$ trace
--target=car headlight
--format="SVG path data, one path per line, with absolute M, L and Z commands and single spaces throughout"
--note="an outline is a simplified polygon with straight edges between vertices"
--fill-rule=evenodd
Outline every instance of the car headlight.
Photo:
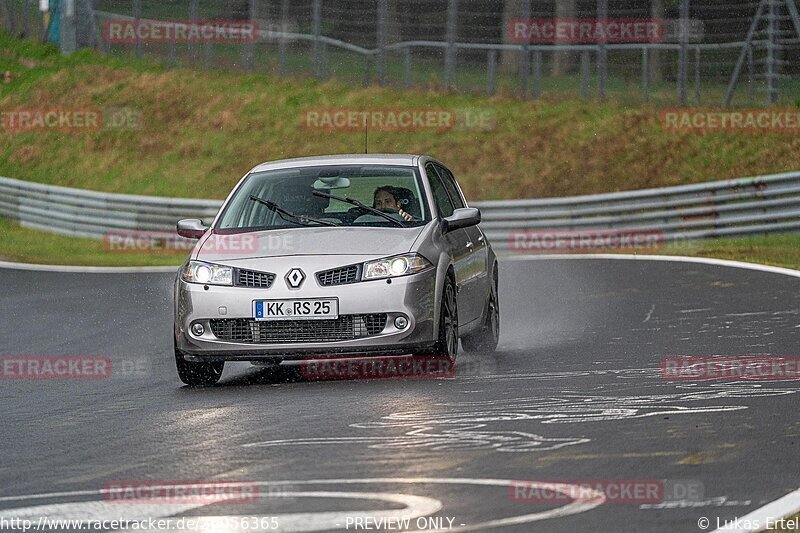
M 233 269 L 232 267 L 225 266 L 198 261 L 189 261 L 182 271 L 181 277 L 185 282 L 214 285 L 232 285 Z
M 413 274 L 433 266 L 427 259 L 420 255 L 415 253 L 389 257 L 363 263 L 362 280 L 368 280 L 379 279 L 403 276 Z

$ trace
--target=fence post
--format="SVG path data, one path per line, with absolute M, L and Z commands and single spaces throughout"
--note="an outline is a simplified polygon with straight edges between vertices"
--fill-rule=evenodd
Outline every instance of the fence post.
M 388 0 L 378 0 L 377 5 L 377 33 L 376 38 L 378 50 L 377 65 L 377 74 L 378 82 L 381 86 L 385 83 L 386 55 L 386 40 L 387 24 Z
M 191 22 L 194 27 L 198 22 L 198 0 L 190 0 L 190 16 Z M 197 61 L 197 47 L 195 43 L 189 42 L 189 48 L 190 54 L 192 61 Z
M 488 55 L 487 62 L 488 60 L 487 73 L 487 94 L 492 97 L 496 92 L 496 74 L 497 54 L 496 50 L 493 49 L 488 51 Z
M 108 44 L 105 39 L 102 31 L 97 23 L 97 18 L 95 14 L 95 0 L 82 0 L 84 7 L 85 8 L 92 40 L 96 45 L 97 49 L 108 53 Z
M 522 98 L 527 98 L 528 94 L 528 88 L 529 84 L 528 80 L 530 69 L 530 45 L 526 42 L 521 46 L 520 69 L 520 91 Z M 531 5 L 530 0 L 522 0 L 522 18 L 529 22 L 531 16 Z
M 328 64 L 329 64 L 328 50 L 328 46 L 326 42 L 322 41 L 321 43 L 320 56 L 320 79 L 327 79 L 329 76 Z
M 243 44 L 242 55 L 243 53 L 243 65 L 245 69 L 250 70 L 254 69 L 255 57 L 255 41 L 253 42 L 247 42 Z M 257 0 L 248 0 L 248 17 L 251 24 L 258 18 L 257 7 Z M 261 37 L 257 36 L 256 41 Z
M 28 34 L 29 28 L 29 0 L 23 0 L 22 28 L 23 34 L 26 38 L 30 36 Z
M 312 29 L 314 40 L 313 39 L 312 58 L 312 69 L 315 77 L 319 78 L 321 74 L 320 42 L 321 30 L 321 0 L 312 0 Z
M 689 0 L 680 0 L 679 17 L 679 40 L 680 44 L 678 74 L 678 82 L 679 104 L 685 106 L 687 102 L 688 61 L 688 36 L 689 14 Z
M 407 46 L 404 50 L 404 86 L 408 88 L 412 86 L 412 63 L 411 48 Z
M 138 30 L 142 14 L 141 9 L 141 0 L 133 0 L 133 14 L 135 21 L 135 26 Z M 139 33 L 140 32 L 136 31 L 134 50 L 136 57 L 141 57 L 141 41 L 139 38 Z
M 38 11 L 39 16 L 37 20 L 38 20 L 39 24 L 39 42 L 43 43 L 47 42 L 47 26 L 46 21 L 45 12 L 40 9 Z
M 286 38 L 283 34 L 288 30 L 289 0 L 283 0 L 281 6 L 281 35 L 279 47 L 279 76 L 284 77 L 287 75 L 287 52 L 288 42 Z
M 9 29 L 12 34 L 16 37 L 16 6 L 14 1 L 10 1 L 5 4 L 7 6 L 8 16 Z
M 534 98 L 538 99 L 541 95 L 542 69 L 542 51 L 538 49 L 534 51 L 533 76 L 533 92 Z
M 604 100 L 606 97 L 607 61 L 607 52 L 605 39 L 601 39 L 598 45 L 598 94 L 600 98 Z M 605 21 L 608 17 L 608 0 L 597 0 L 597 18 Z
M 445 84 L 448 89 L 454 86 L 456 51 L 455 47 L 458 9 L 457 0 L 448 0 L 448 5 L 446 29 L 446 34 L 447 46 L 445 54 Z
M 775 24 L 776 20 L 775 3 L 770 0 L 768 4 L 767 26 L 766 63 L 767 70 L 766 74 L 767 86 L 767 97 L 766 101 L 767 105 L 773 104 L 777 101 L 778 93 L 776 82 L 777 75 L 776 72 L 776 56 L 775 52 L 776 44 L 776 33 Z
M 365 87 L 369 86 L 371 82 L 372 74 L 372 67 L 373 59 L 371 55 L 365 55 L 365 74 L 363 83 Z
M 748 101 L 752 102 L 754 94 L 754 68 L 753 47 L 751 43 L 747 44 L 748 77 Z
M 698 107 L 701 103 L 701 62 L 700 55 L 701 53 L 699 45 L 695 49 L 695 102 Z
M 645 103 L 649 101 L 649 49 L 645 46 L 643 46 L 642 51 L 642 98 Z
M 205 68 L 209 68 L 212 66 L 213 44 L 209 39 L 204 42 L 204 51 L 203 64 Z
M 581 52 L 581 97 L 585 99 L 589 98 L 589 88 L 590 66 L 590 54 L 589 50 L 585 49 Z
M 60 7 L 60 46 L 62 55 L 68 55 L 75 51 L 77 47 L 77 34 L 75 10 L 75 0 L 62 0 Z

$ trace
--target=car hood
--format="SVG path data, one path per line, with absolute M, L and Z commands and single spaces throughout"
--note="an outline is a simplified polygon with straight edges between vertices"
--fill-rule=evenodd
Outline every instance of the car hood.
M 409 228 L 334 227 L 295 228 L 231 234 L 210 233 L 202 237 L 193 251 L 193 258 L 206 261 L 214 261 L 298 255 L 345 255 L 382 257 L 408 252 L 426 226 Z

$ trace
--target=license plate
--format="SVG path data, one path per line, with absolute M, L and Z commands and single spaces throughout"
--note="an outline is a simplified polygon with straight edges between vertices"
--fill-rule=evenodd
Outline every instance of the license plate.
M 304 319 L 338 319 L 338 298 L 326 298 L 324 299 L 293 299 L 271 300 L 260 300 L 254 301 L 254 320 L 281 320 Z

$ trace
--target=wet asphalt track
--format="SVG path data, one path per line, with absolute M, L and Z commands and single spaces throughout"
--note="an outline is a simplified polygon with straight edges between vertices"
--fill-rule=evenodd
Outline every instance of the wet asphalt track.
M 75 274 L 1 270 L 0 355 L 107 355 L 121 372 L 101 380 L 1 379 L 0 517 L 21 516 L 31 506 L 49 505 L 28 513 L 90 518 L 104 511 L 123 516 L 204 515 L 282 516 L 284 526 L 325 529 L 360 511 L 436 508 L 433 516 L 453 518 L 453 527 L 483 530 L 505 523 L 501 531 L 700 531 L 696 521 L 705 515 L 711 522 L 740 517 L 798 487 L 800 466 L 799 382 L 670 382 L 659 377 L 659 360 L 665 355 L 800 355 L 800 279 L 769 273 L 697 264 L 599 259 L 514 261 L 501 263 L 502 338 L 499 351 L 487 356 L 463 356 L 455 379 L 415 380 L 305 381 L 288 370 L 276 381 L 249 364 L 229 364 L 218 388 L 195 390 L 182 387 L 175 374 L 171 342 L 171 274 Z M 539 480 L 687 480 L 704 491 L 698 497 L 659 504 L 620 503 L 566 507 L 563 501 L 540 503 L 511 501 L 506 479 Z M 94 492 L 113 480 L 262 481 L 258 501 L 178 510 L 156 505 L 91 504 L 104 498 Z M 411 502 L 391 495 L 423 496 Z M 390 494 L 376 499 L 353 493 Z

